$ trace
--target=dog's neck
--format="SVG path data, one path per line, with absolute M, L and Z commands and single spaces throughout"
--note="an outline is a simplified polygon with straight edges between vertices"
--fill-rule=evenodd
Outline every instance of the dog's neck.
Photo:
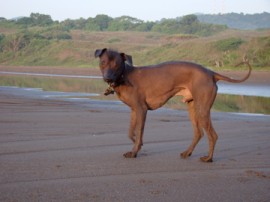
M 118 87 L 118 86 L 123 85 L 127 85 L 129 84 L 128 77 L 127 77 L 130 72 L 133 71 L 134 67 L 130 65 L 127 63 L 123 62 L 121 65 L 121 67 L 119 69 L 119 74 L 116 79 L 116 80 L 108 84 L 113 88 Z
M 109 82 L 108 85 L 109 85 L 107 89 L 105 90 L 104 95 L 108 96 L 106 95 L 114 94 L 114 92 L 117 92 L 117 89 L 122 86 L 132 86 L 128 79 L 128 74 L 134 70 L 134 67 L 131 65 L 124 63 L 122 69 L 123 67 L 122 73 L 118 75 L 120 76 L 118 77 L 117 77 L 116 81 L 112 82 Z
M 117 70 L 118 74 L 115 80 L 115 82 L 114 80 L 111 84 L 112 87 L 116 87 L 122 84 L 123 84 L 124 80 L 124 76 L 126 67 L 125 61 L 124 63 L 123 61 L 119 69 Z

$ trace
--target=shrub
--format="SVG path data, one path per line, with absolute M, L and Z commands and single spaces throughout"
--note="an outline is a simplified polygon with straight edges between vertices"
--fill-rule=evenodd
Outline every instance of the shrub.
M 229 39 L 220 40 L 215 43 L 215 46 L 218 50 L 223 51 L 234 50 L 238 49 L 240 45 L 244 42 L 241 38 L 227 38 Z

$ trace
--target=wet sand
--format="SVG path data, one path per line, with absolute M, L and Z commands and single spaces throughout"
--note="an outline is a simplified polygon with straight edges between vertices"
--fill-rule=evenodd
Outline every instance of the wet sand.
M 214 162 L 209 164 L 200 162 L 199 157 L 207 154 L 208 146 L 206 135 L 201 141 L 190 158 L 185 160 L 181 159 L 179 154 L 187 148 L 192 139 L 192 129 L 186 111 L 163 109 L 148 113 L 144 139 L 144 146 L 136 159 L 126 159 L 121 155 L 130 150 L 132 146 L 127 136 L 129 117 L 129 109 L 121 104 L 113 105 L 109 102 L 105 101 L 99 103 L 90 101 L 80 102 L 73 102 L 58 98 L 33 97 L 14 92 L 0 87 L 0 201 L 135 201 L 269 201 L 270 195 L 270 116 L 223 113 L 212 112 L 213 123 L 219 135 L 215 153 Z

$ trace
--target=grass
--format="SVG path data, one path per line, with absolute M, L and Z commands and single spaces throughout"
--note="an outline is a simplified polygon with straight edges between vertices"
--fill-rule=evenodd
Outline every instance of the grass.
M 73 40 L 31 40 L 28 46 L 15 53 L 4 51 L 0 52 L 0 64 L 5 65 L 42 66 L 57 66 L 80 67 L 89 67 L 93 68 L 98 65 L 94 56 L 94 50 L 102 48 L 112 48 L 124 52 L 133 56 L 134 64 L 140 66 L 154 64 L 170 60 L 190 60 L 218 70 L 229 69 L 240 61 L 246 55 L 249 59 L 251 64 L 255 70 L 270 70 L 270 41 L 269 30 L 259 31 L 247 31 L 227 30 L 214 36 L 206 37 L 200 37 L 189 35 L 183 35 L 177 34 L 173 35 L 169 35 L 157 33 L 141 32 L 90 32 L 78 30 L 70 31 Z M 216 62 L 220 62 L 221 66 L 216 68 Z
M 234 112 L 249 113 L 270 114 L 270 98 L 263 97 L 249 96 L 243 96 L 222 94 L 218 94 L 212 108 L 213 111 L 228 112 Z M 169 100 L 165 106 L 169 108 L 177 109 L 182 110 L 187 108 L 186 104 L 182 103 L 181 101 L 181 97 L 176 96 Z
M 230 38 L 226 39 L 220 40 L 215 43 L 216 48 L 220 51 L 222 51 L 237 50 L 240 46 L 240 45 L 244 43 L 244 41 L 240 38 Z
M 216 111 L 237 112 L 257 113 L 266 114 L 270 114 L 270 98 L 262 97 L 247 96 L 229 95 L 224 95 L 218 94 L 218 95 L 215 102 L 213 107 Z

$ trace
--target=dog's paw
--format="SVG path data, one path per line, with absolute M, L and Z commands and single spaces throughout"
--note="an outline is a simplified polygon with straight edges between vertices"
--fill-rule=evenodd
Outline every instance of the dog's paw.
M 122 155 L 126 158 L 136 158 L 137 156 L 137 154 L 132 152 L 131 150 L 130 152 L 128 152 Z
M 186 152 L 184 152 L 180 154 L 181 158 L 185 159 L 192 155 L 192 152 L 184 151 Z
M 213 160 L 211 157 L 205 156 L 203 157 L 202 157 L 199 159 L 203 162 L 209 163 L 214 161 Z

